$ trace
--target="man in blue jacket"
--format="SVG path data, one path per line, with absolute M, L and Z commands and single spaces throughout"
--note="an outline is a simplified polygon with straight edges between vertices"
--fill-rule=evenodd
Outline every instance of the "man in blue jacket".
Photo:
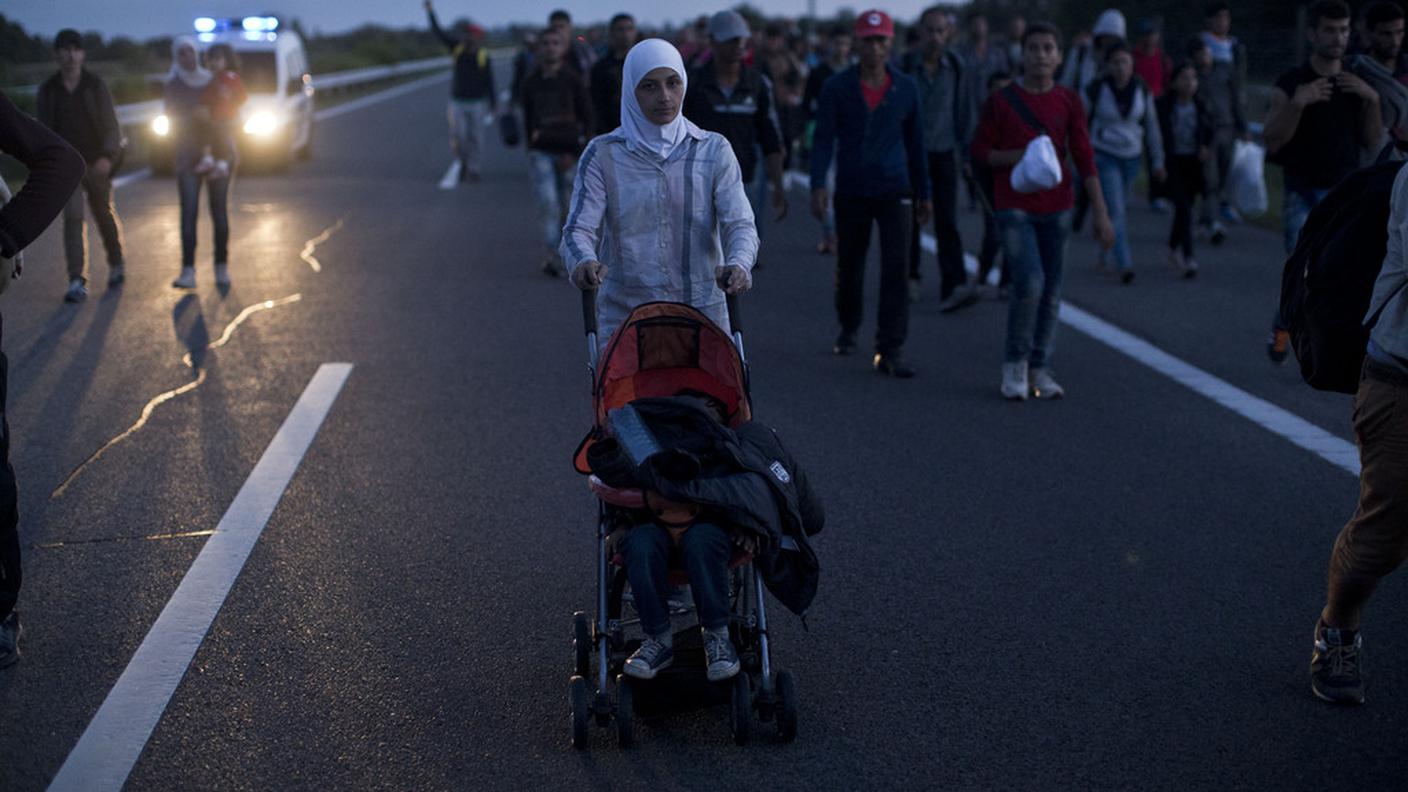
M 837 164 L 835 206 L 838 253 L 835 300 L 841 331 L 832 350 L 837 356 L 854 352 L 855 336 L 861 321 L 865 262 L 873 224 L 880 226 L 881 280 L 874 367 L 880 373 L 899 378 L 912 378 L 916 372 L 901 357 L 908 323 L 907 275 L 911 222 L 926 223 L 933 212 L 927 175 L 919 91 L 914 79 L 888 65 L 893 39 L 893 21 L 883 11 L 871 10 L 860 14 L 855 25 L 860 62 L 826 80 L 818 102 L 811 170 L 812 212 L 819 220 L 825 217 L 828 200 L 826 175 L 834 154 Z

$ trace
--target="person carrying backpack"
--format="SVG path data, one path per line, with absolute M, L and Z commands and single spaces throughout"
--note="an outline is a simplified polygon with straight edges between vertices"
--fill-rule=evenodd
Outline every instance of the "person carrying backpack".
M 1125 44 L 1117 43 L 1108 48 L 1106 56 L 1107 72 L 1104 78 L 1091 83 L 1085 89 L 1086 105 L 1089 109 L 1090 135 L 1097 171 L 1115 233 L 1113 254 L 1122 284 L 1129 284 L 1135 279 L 1127 235 L 1126 212 L 1130 193 L 1146 149 L 1151 157 L 1151 175 L 1154 181 L 1163 182 L 1166 177 L 1163 142 L 1152 95 L 1142 79 L 1135 75 L 1132 54 Z
M 1381 579 L 1397 569 L 1408 556 L 1408 417 L 1404 412 L 1408 402 L 1408 238 L 1408 168 L 1399 168 L 1393 182 L 1387 227 L 1386 254 L 1372 289 L 1364 324 L 1371 325 L 1354 403 L 1354 428 L 1361 461 L 1359 500 L 1354 514 L 1337 536 L 1329 561 L 1326 602 L 1315 627 L 1311 671 L 1311 690 L 1318 698 L 1336 704 L 1358 705 L 1365 701 L 1361 667 L 1361 613 Z M 1351 204 L 1333 222 L 1351 226 L 1365 212 Z M 1352 256 L 1341 255 L 1340 260 L 1349 264 L 1364 258 L 1361 248 Z M 1293 256 L 1287 268 L 1305 272 L 1308 268 Z M 1293 312 L 1288 321 L 1295 336 L 1299 321 Z M 1309 238 L 1317 218 L 1312 217 L 1303 236 Z M 1383 172 L 1398 166 L 1396 162 L 1369 170 Z M 1351 278 L 1359 272 L 1342 269 L 1342 277 Z M 1368 191 L 1349 182 L 1359 196 Z M 1302 344 L 1297 342 L 1297 355 L 1302 355 Z M 1358 322 L 1352 322 L 1349 329 L 1358 330 Z

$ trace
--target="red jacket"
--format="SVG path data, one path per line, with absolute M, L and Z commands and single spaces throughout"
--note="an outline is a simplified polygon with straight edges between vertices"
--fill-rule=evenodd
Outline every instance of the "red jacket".
M 247 98 L 246 90 L 238 74 L 232 71 L 225 71 L 214 75 L 204 90 L 202 99 L 210 109 L 212 119 L 216 121 L 230 121 L 236 118 L 240 107 L 244 104 Z
M 1062 163 L 1062 182 L 1053 189 L 1036 193 L 1018 193 L 1010 185 L 1011 166 L 994 167 L 994 208 L 998 210 L 1014 209 L 1033 214 L 1051 214 L 1071 209 L 1074 203 L 1070 159 L 1074 160 L 1077 171 L 1083 180 L 1095 174 L 1094 158 L 1089 136 L 1084 105 L 1075 92 L 1059 85 L 1044 93 L 1032 94 L 1014 83 L 1013 87 L 1050 136 Z M 983 106 L 971 149 L 974 162 L 986 164 L 991 151 L 1024 149 L 1039 133 L 1028 126 L 1000 92 L 988 97 Z
M 1145 83 L 1155 99 L 1161 96 L 1169 79 L 1172 65 L 1170 60 L 1161 49 L 1155 49 L 1152 53 L 1145 54 L 1136 49 L 1132 51 L 1134 71 Z

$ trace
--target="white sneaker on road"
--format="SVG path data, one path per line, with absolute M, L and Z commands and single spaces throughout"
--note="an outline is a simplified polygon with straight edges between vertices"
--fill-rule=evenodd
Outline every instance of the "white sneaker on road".
M 1002 367 L 1002 373 L 1001 392 L 1004 398 L 1011 400 L 1026 400 L 1029 393 L 1028 364 L 1025 360 L 1017 363 L 1005 363 Z
M 1063 398 L 1064 390 L 1055 380 L 1049 368 L 1033 368 L 1031 372 L 1030 385 L 1034 398 L 1047 400 Z
M 182 267 L 181 272 L 179 277 L 172 281 L 172 287 L 179 289 L 196 289 L 196 280 L 194 267 Z

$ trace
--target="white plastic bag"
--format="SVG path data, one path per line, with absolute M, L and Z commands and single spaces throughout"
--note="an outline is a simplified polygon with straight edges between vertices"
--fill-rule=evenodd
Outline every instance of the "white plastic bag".
M 1235 144 L 1232 161 L 1228 176 L 1230 193 L 1234 203 L 1239 212 L 1248 217 L 1255 217 L 1264 214 L 1268 208 L 1268 196 L 1264 176 L 1265 148 L 1259 144 L 1238 140 Z
M 1040 135 L 1029 142 L 1021 160 L 1011 171 L 1010 182 L 1013 189 L 1020 193 L 1034 193 L 1052 189 L 1058 186 L 1062 180 L 1062 168 L 1053 143 L 1048 135 Z

